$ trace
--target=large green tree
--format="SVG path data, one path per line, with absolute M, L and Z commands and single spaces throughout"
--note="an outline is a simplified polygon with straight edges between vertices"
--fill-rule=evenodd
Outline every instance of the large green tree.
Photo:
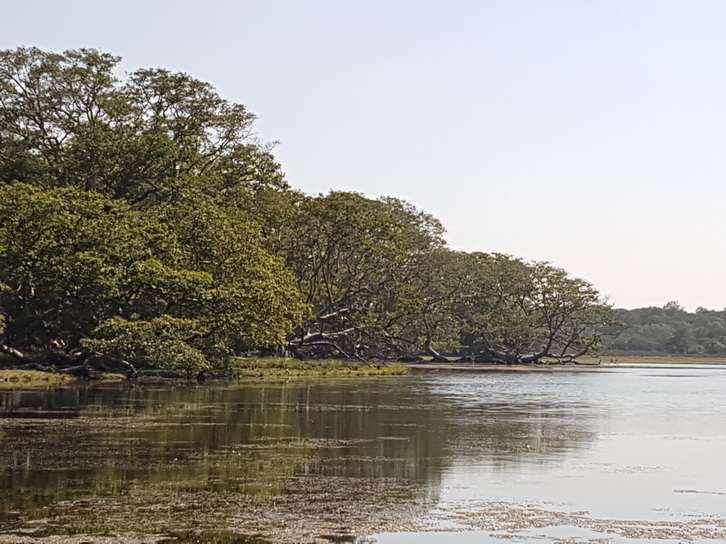
M 408 286 L 399 290 L 396 305 L 396 327 L 390 331 L 390 336 L 413 351 L 425 352 L 436 360 L 443 360 L 442 353 L 463 354 L 490 362 L 533 362 L 548 358 L 569 360 L 601 349 L 603 335 L 612 329 L 611 309 L 588 282 L 570 276 L 564 271 L 545 263 L 530 263 L 502 254 L 468 253 L 441 249 L 427 254 Z
M 255 118 L 244 106 L 222 99 L 210 84 L 161 69 L 141 69 L 121 79 L 116 72 L 120 58 L 90 48 L 52 54 L 32 47 L 0 52 L 0 350 L 24 361 L 31 352 L 55 361 L 105 359 L 173 368 L 191 374 L 223 363 L 230 354 L 263 349 L 318 356 L 381 357 L 429 353 L 433 358 L 463 353 L 491 361 L 526 362 L 549 357 L 572 358 L 597 348 L 610 320 L 609 308 L 590 285 L 548 264 L 530 263 L 504 255 L 457 252 L 446 248 L 442 226 L 435 218 L 396 198 L 371 199 L 356 193 L 334 191 L 326 195 L 307 196 L 290 188 L 271 152 L 272 145 L 260 141 L 253 132 Z
M 186 75 L 159 69 L 137 70 L 122 81 L 114 73 L 120 58 L 88 48 L 51 54 L 32 47 L 0 52 L 0 244 L 0 278 L 9 287 L 0 294 L 1 308 L 7 322 L 2 344 L 5 350 L 30 350 L 98 351 L 142 362 L 179 367 L 200 368 L 233 352 L 284 342 L 285 336 L 307 313 L 289 270 L 267 250 L 266 216 L 288 190 L 269 146 L 257 139 L 251 129 L 255 118 L 244 106 L 223 100 L 210 85 Z
M 442 227 L 438 221 L 407 203 L 394 198 L 372 199 L 351 192 L 332 192 L 327 195 L 309 197 L 301 196 L 283 230 L 278 249 L 297 279 L 299 288 L 313 312 L 311 318 L 300 325 L 290 338 L 289 348 L 298 351 L 317 347 L 319 352 L 335 352 L 348 356 L 355 354 L 380 355 L 386 343 L 386 335 L 399 291 L 405 288 L 419 271 L 422 257 L 443 246 Z
M 46 187 L 71 186 L 126 200 L 135 205 L 146 205 L 172 198 L 182 186 L 195 182 L 211 191 L 220 191 L 243 185 L 251 188 L 284 186 L 281 169 L 270 153 L 270 146 L 257 140 L 252 129 L 255 118 L 244 106 L 223 100 L 210 85 L 184 74 L 158 69 L 136 70 L 122 82 L 113 72 L 121 58 L 91 49 L 70 50 L 61 54 L 45 52 L 35 48 L 21 48 L 0 53 L 0 180 L 15 180 Z
M 70 188 L 44 190 L 25 184 L 16 183 L 0 185 L 0 275 L 8 288 L 0 292 L 0 306 L 8 322 L 2 338 L 5 351 L 48 350 L 83 355 L 85 349 L 130 361 L 189 370 L 202 369 L 236 351 L 283 342 L 287 333 L 306 313 L 291 274 L 285 269 L 283 263 L 264 249 L 258 227 L 241 211 L 238 215 L 213 203 L 205 194 L 189 195 L 177 202 L 157 207 L 153 212 L 133 210 L 125 201 L 112 200 L 97 193 Z

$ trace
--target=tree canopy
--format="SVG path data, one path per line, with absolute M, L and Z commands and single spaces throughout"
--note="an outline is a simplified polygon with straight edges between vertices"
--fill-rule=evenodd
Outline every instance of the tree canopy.
M 638 352 L 656 352 L 678 354 L 726 355 L 726 310 L 711 310 L 701 307 L 694 312 L 688 312 L 674 300 L 662 307 L 639 308 L 630 310 L 618 309 L 615 314 L 616 319 L 624 323 L 627 327 L 618 337 L 613 339 L 610 345 L 611 350 Z
M 289 186 L 272 152 L 273 144 L 260 141 L 253 132 L 255 117 L 244 106 L 222 99 L 210 84 L 162 69 L 140 69 L 121 79 L 116 72 L 120 58 L 90 48 L 50 53 L 32 47 L 0 52 L 0 350 L 24 362 L 33 353 L 48 361 L 116 360 L 130 366 L 150 365 L 191 374 L 222 366 L 231 354 L 275 352 L 305 356 L 379 357 L 464 355 L 489 361 L 529 362 L 548 357 L 569 359 L 598 349 L 611 321 L 611 309 L 590 284 L 546 263 L 529 263 L 506 255 L 458 252 L 446 247 L 441 222 L 406 202 L 390 197 L 372 199 L 353 192 L 333 191 L 325 195 L 305 195 Z

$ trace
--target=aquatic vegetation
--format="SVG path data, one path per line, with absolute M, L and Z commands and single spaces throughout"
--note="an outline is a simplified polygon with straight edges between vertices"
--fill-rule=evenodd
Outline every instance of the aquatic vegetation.
M 30 370 L 0 370 L 0 388 L 37 387 L 60 385 L 70 383 L 74 379 L 67 374 L 46 372 Z

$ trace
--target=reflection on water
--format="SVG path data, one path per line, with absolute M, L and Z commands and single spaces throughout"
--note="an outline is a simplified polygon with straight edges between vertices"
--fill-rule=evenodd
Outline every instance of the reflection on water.
M 352 541 L 354 537 L 389 530 L 419 529 L 427 517 L 459 527 L 489 531 L 522 529 L 506 518 L 516 511 L 522 520 L 538 508 L 540 525 L 592 527 L 595 520 L 637 520 L 686 523 L 695 516 L 726 516 L 726 472 L 718 467 L 726 454 L 726 370 L 711 368 L 695 370 L 623 369 L 521 373 L 425 374 L 396 378 L 219 386 L 130 386 L 126 384 L 29 391 L 0 391 L 0 531 L 37 530 L 39 520 L 50 520 L 33 534 L 114 533 L 120 531 L 161 535 L 203 529 L 230 528 L 229 539 L 255 543 L 254 534 L 289 543 L 319 537 Z M 405 533 L 379 536 L 380 542 L 425 542 Z
M 427 405 L 415 409 L 417 389 L 400 380 L 375 379 L 343 382 L 303 383 L 222 387 L 147 387 L 109 386 L 0 393 L 3 435 L 0 462 L 4 469 L 0 475 L 0 523 L 4 529 L 15 529 L 36 518 L 60 518 L 58 530 L 74 532 L 100 526 L 109 531 L 122 527 L 163 532 L 232 523 L 252 530 L 263 529 L 273 512 L 277 524 L 290 525 L 286 518 L 306 514 L 330 521 L 325 527 L 333 534 L 349 534 L 346 518 L 358 516 L 364 519 L 384 508 L 383 518 L 400 517 L 414 505 L 434 504 L 438 496 L 444 413 Z
M 443 501 L 474 500 L 482 498 L 480 486 L 487 485 L 487 498 L 507 500 L 547 502 L 572 510 L 586 510 L 593 516 L 621 519 L 683 519 L 694 514 L 726 515 L 726 497 L 701 493 L 686 495 L 677 490 L 726 491 L 726 470 L 721 468 L 726 454 L 726 419 L 722 416 L 726 403 L 726 371 L 722 369 L 683 370 L 679 372 L 642 369 L 607 371 L 584 374 L 541 377 L 531 374 L 516 376 L 513 382 L 486 385 L 492 398 L 506 397 L 508 390 L 516 390 L 512 395 L 513 405 L 533 403 L 528 416 L 514 416 L 511 424 L 506 423 L 512 416 L 507 414 L 491 425 L 515 426 L 519 418 L 534 432 L 529 434 L 529 444 L 522 442 L 519 447 L 537 449 L 536 455 L 528 455 L 516 466 L 497 467 L 501 454 L 456 455 L 443 477 L 445 484 L 441 497 Z M 487 402 L 478 400 L 476 378 L 472 379 L 458 394 L 459 401 L 481 414 L 488 410 Z M 533 397 L 539 396 L 544 405 L 537 409 Z M 514 436 L 509 446 L 516 450 L 519 441 Z M 457 444 L 468 444 L 463 437 Z M 558 423 L 547 424 L 554 417 Z

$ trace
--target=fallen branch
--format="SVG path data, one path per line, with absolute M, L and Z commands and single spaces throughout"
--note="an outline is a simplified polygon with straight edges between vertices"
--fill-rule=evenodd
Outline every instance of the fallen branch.
M 7 344 L 0 344 L 0 352 L 7 354 L 14 358 L 20 362 L 26 364 L 33 364 L 33 361 L 31 361 L 21 352 L 16 349 L 6 345 Z

